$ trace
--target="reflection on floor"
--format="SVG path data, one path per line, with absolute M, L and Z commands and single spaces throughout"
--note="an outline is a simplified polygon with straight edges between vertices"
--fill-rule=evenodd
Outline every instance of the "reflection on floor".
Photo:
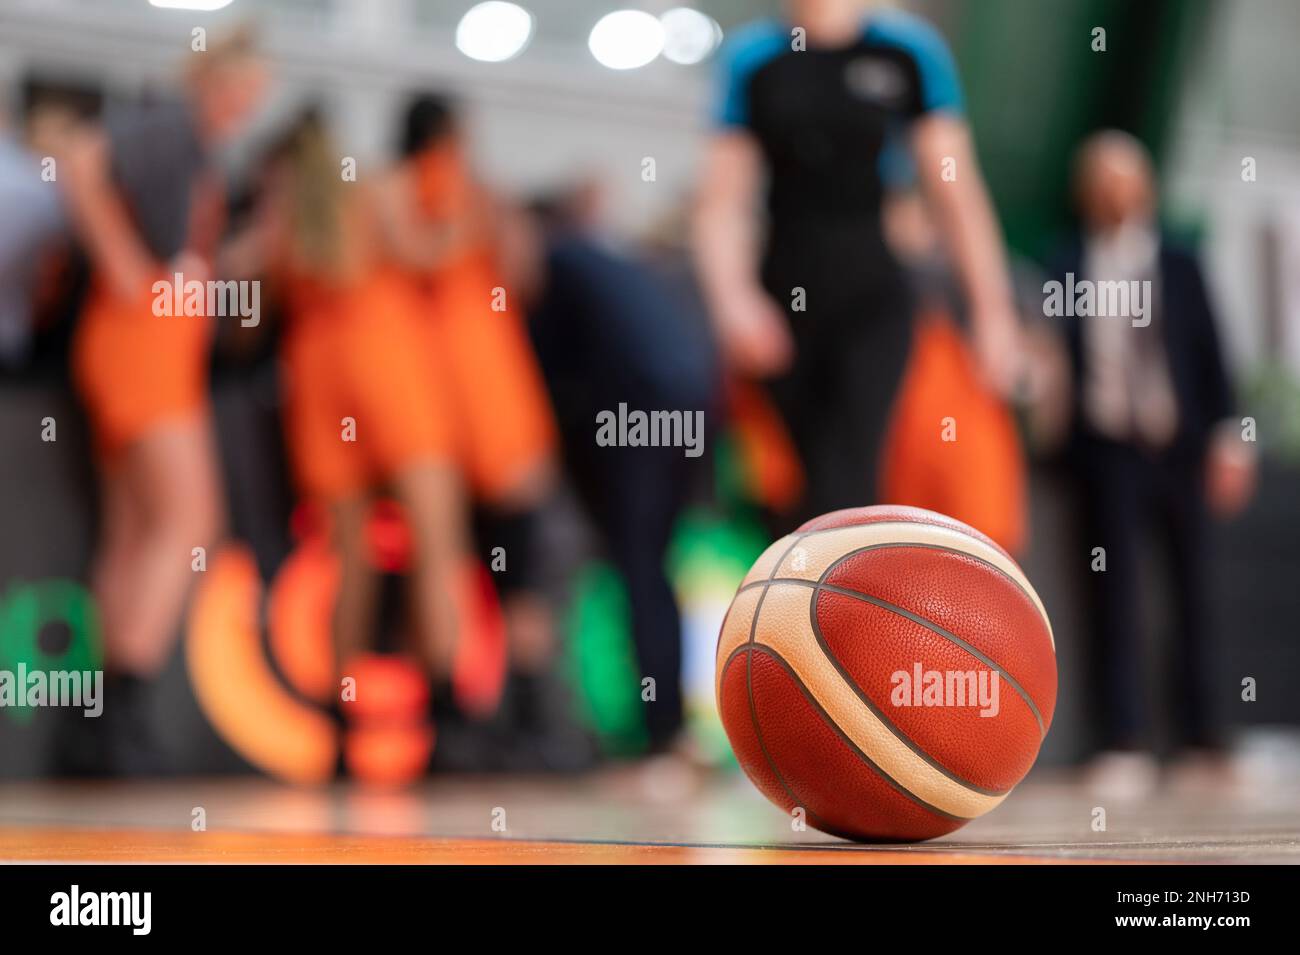
M 0 860 L 284 862 L 648 863 L 809 862 L 819 863 L 1104 862 L 1300 862 L 1300 796 L 1292 787 L 1238 792 L 1159 792 L 1138 802 L 1100 802 L 1065 777 L 1037 776 L 1023 784 L 996 811 L 946 838 L 918 845 L 858 846 L 810 830 L 799 833 L 742 778 L 728 777 L 702 781 L 626 768 L 574 779 L 436 778 L 405 792 L 381 792 L 342 786 L 321 790 L 294 789 L 251 778 L 99 783 L 17 783 L 0 786 Z M 1094 829 L 1099 809 L 1104 809 L 1104 831 Z

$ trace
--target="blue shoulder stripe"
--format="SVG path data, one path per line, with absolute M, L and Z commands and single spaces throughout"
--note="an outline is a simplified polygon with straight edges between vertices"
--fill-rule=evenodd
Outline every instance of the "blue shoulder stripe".
M 867 40 L 896 47 L 907 52 L 917 64 L 922 84 L 921 98 L 923 110 L 943 110 L 959 113 L 963 110 L 963 96 L 955 63 L 947 44 L 937 30 L 921 18 L 898 11 L 887 11 L 869 18 L 865 34 Z
M 744 126 L 749 120 L 749 106 L 747 96 L 748 83 L 753 74 L 765 64 L 790 49 L 789 38 L 780 22 L 774 19 L 765 19 L 750 23 L 738 29 L 724 42 L 717 61 L 718 72 L 716 89 L 719 97 L 713 108 L 714 121 L 720 126 Z

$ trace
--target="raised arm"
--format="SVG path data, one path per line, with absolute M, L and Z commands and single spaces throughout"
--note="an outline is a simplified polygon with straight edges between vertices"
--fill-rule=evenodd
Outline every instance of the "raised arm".
M 70 214 L 93 265 L 118 295 L 127 298 L 140 296 L 162 269 L 139 235 L 111 180 L 109 173 L 107 138 L 101 130 L 80 130 L 70 138 L 62 158 L 64 187 Z

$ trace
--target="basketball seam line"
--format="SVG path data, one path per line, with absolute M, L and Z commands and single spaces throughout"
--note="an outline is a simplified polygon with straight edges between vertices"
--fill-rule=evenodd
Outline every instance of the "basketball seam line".
M 820 588 L 865 601 L 902 616 L 953 642 L 999 673 L 1021 697 L 1034 715 L 1040 734 L 1040 743 L 1046 734 L 1043 719 L 1035 703 L 1027 692 L 1002 666 L 968 642 L 945 628 L 919 615 L 879 598 L 847 588 L 826 583 L 826 579 L 840 564 L 859 553 L 873 549 L 878 545 L 871 545 L 842 555 L 825 568 L 817 583 Z
M 789 584 L 808 588 L 814 591 L 814 598 L 823 591 L 861 600 L 904 617 L 951 641 L 997 672 L 1022 698 L 1036 719 L 1040 734 L 1040 740 L 1045 737 L 1041 716 L 1036 706 L 1021 686 L 1001 666 L 954 634 L 902 608 L 866 594 L 836 585 L 796 578 L 776 578 L 772 583 Z M 846 679 L 867 705 L 874 707 L 823 641 L 817 621 L 812 619 L 814 631 L 827 658 Z M 902 741 L 907 742 L 906 737 L 895 731 Z M 815 598 L 812 603 L 815 609 Z
M 1011 583 L 1028 599 L 1035 612 L 1042 620 L 1049 633 L 1049 641 L 1055 657 L 1054 637 L 1051 632 L 1051 625 L 1045 613 L 1045 608 L 1040 607 L 1041 599 L 1036 593 L 1026 589 L 1025 585 L 991 561 L 965 550 L 940 544 L 916 541 L 891 541 L 864 546 L 844 555 L 835 562 L 838 562 L 846 557 L 869 550 L 897 547 L 915 547 L 942 551 L 968 557 L 986 566 Z M 852 526 L 869 527 L 883 526 L 892 523 L 899 525 L 914 526 L 915 522 L 878 522 L 874 524 Z M 763 584 L 763 579 L 740 586 L 739 590 L 744 590 Z M 985 543 L 963 532 L 958 532 L 978 543 Z M 802 536 L 807 537 L 824 531 L 816 531 Z M 943 527 L 943 525 L 925 524 L 930 527 Z M 843 526 L 826 530 L 844 530 Z M 768 580 L 785 579 L 768 577 Z
M 899 527 L 912 527 L 921 526 L 937 528 L 954 532 L 990 547 L 1014 563 L 1014 559 L 1008 554 L 995 542 L 978 537 L 958 527 L 952 527 L 948 525 L 931 521 L 917 520 L 890 520 L 886 521 L 870 521 L 860 524 L 848 524 L 802 532 L 801 539 L 822 534 L 856 528 L 870 528 L 894 526 Z
M 1043 622 L 1049 633 L 1049 641 L 1055 657 L 1054 639 L 1051 635 L 1051 625 L 1044 611 L 1039 605 L 1041 600 L 1036 593 L 1030 593 L 1020 581 L 992 562 L 962 549 L 939 544 L 917 542 L 909 544 L 892 542 L 864 546 L 853 553 L 882 548 L 898 546 L 910 546 L 941 551 L 956 554 L 973 560 L 987 567 L 1014 585 L 1028 600 L 1035 613 Z M 844 557 L 852 555 L 847 553 Z
M 807 534 L 801 534 L 795 533 L 790 543 L 773 565 L 766 580 L 757 581 L 739 589 L 743 590 L 758 584 L 769 584 L 776 579 L 776 574 L 784 561 Z M 758 598 L 751 621 L 749 643 L 754 643 L 757 623 L 760 609 L 767 592 L 766 586 Z
M 752 726 L 761 752 L 768 767 L 795 807 L 803 807 L 808 815 L 817 818 L 797 795 L 776 766 L 768 751 L 757 719 L 752 684 L 752 655 L 746 658 L 746 687 Z M 751 620 L 750 633 L 747 645 L 751 646 L 755 645 L 755 634 L 761 608 L 768 590 L 764 589 L 760 594 L 756 602 Z M 777 570 L 805 535 L 796 533 L 789 545 L 774 564 L 768 578 L 769 582 L 774 578 Z
M 809 589 L 817 592 L 825 591 L 872 604 L 880 608 L 906 618 L 951 642 L 955 643 L 964 650 L 991 669 L 997 670 L 998 676 L 1010 684 L 1011 688 L 1022 698 L 1039 726 L 1039 740 L 1047 738 L 1047 733 L 1043 728 L 1043 716 L 1024 688 L 1000 665 L 955 634 L 927 620 L 923 617 L 919 617 L 912 612 L 874 596 L 839 586 L 834 583 L 819 583 L 815 581 L 807 581 L 801 577 L 775 577 L 770 583 L 791 583 L 795 586 Z M 837 658 L 823 640 L 822 635 L 822 630 L 814 618 L 813 623 L 814 634 L 822 646 L 823 651 L 829 661 L 852 686 L 868 707 L 875 709 L 874 704 L 863 695 L 861 691 Z M 911 744 L 904 735 L 896 734 L 901 739 L 911 747 Z M 925 756 L 924 752 L 918 751 L 918 755 Z M 741 590 L 750 590 L 748 585 Z M 996 790 L 988 795 L 997 795 Z M 956 780 L 961 783 L 966 780 Z
M 750 656 L 746 657 L 746 682 L 752 727 L 767 766 L 794 806 L 803 808 L 811 820 L 820 820 L 820 816 L 815 813 L 798 798 L 774 764 L 767 750 L 758 727 L 750 680 Z M 741 652 L 765 645 L 758 644 L 742 643 L 731 652 L 719 671 L 719 692 L 725 679 L 726 672 L 733 661 Z
M 724 675 L 733 658 L 743 652 L 750 654 L 747 664 L 752 657 L 752 651 L 762 650 L 787 672 L 805 698 L 835 735 L 840 739 L 890 787 L 919 806 L 943 818 L 963 822 L 973 818 L 950 813 L 928 803 L 896 780 L 875 762 L 851 739 L 843 731 L 817 700 L 792 667 L 775 648 L 759 643 L 746 644 L 735 648 L 724 663 L 721 671 Z
M 814 592 L 810 600 L 810 624 L 815 638 L 826 659 L 837 671 L 859 699 L 895 737 L 932 768 L 951 780 L 971 790 L 987 796 L 1004 796 L 1010 789 L 992 789 L 976 785 L 943 765 L 934 757 L 923 749 L 895 724 L 860 687 L 831 650 L 822 632 L 817 616 L 817 597 L 823 591 L 839 592 L 833 585 L 809 583 Z
M 964 556 L 972 556 L 963 551 L 931 545 L 901 542 L 870 545 L 845 554 L 828 566 L 817 581 L 800 578 L 770 578 L 741 586 L 738 593 L 760 586 L 768 587 L 775 583 L 785 583 L 808 587 L 819 592 L 823 590 L 862 600 L 909 619 L 956 644 L 999 673 L 1023 699 L 1035 718 L 1041 739 L 1045 738 L 1046 732 L 1041 714 L 1033 700 L 1018 682 L 1000 665 L 966 641 L 935 623 L 880 598 L 837 585 L 825 583 L 825 577 L 837 566 L 850 557 L 868 550 L 904 546 L 932 547 Z M 822 639 L 820 631 L 814 616 L 813 627 L 826 655 L 857 691 L 857 686 Z M 872 704 L 859 692 L 865 703 Z

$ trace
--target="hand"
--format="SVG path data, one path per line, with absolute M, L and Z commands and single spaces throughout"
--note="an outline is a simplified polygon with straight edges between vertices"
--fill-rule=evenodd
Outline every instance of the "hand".
M 760 378 L 774 377 L 789 369 L 794 357 L 794 346 L 785 312 L 758 287 L 731 292 L 715 304 L 716 323 L 724 359 L 730 367 L 745 374 Z
M 1209 508 L 1215 516 L 1226 519 L 1231 518 L 1241 513 L 1252 498 L 1256 483 L 1256 456 L 1252 445 L 1243 440 L 1235 424 L 1230 423 L 1215 431 L 1207 450 L 1205 475 L 1206 497 Z
M 168 263 L 166 278 L 170 281 L 173 275 L 179 273 L 185 283 L 196 281 L 205 285 L 212 277 L 212 271 L 206 259 L 194 251 L 187 249 L 183 249 Z
M 102 188 L 109 178 L 109 151 L 107 137 L 100 131 L 89 128 L 80 128 L 71 132 L 63 139 L 61 153 L 58 158 L 70 188 Z
M 986 385 L 1006 399 L 1016 399 L 1026 369 L 1024 346 L 1018 316 L 1009 309 L 975 311 L 971 317 L 974 350 L 980 374 Z

